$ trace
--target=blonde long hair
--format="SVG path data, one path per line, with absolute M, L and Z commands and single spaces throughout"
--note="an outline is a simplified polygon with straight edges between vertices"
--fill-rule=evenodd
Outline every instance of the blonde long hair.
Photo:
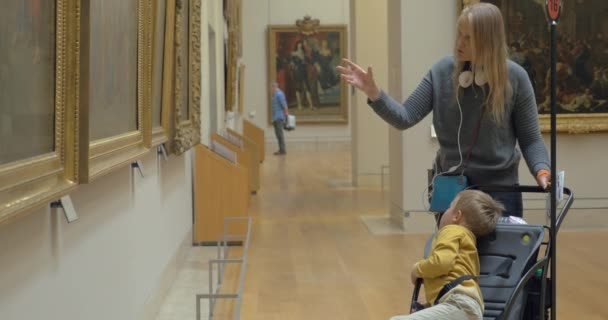
M 484 106 L 496 123 L 501 123 L 504 118 L 506 104 L 510 102 L 513 95 L 513 91 L 509 81 L 507 65 L 508 53 L 506 42 L 503 18 L 499 9 L 494 5 L 487 3 L 477 3 L 464 8 L 458 20 L 457 26 L 468 22 L 472 34 L 471 41 L 473 60 L 471 64 L 472 70 L 483 70 L 488 80 L 489 91 L 486 95 Z M 458 81 L 458 77 L 467 63 L 463 61 L 455 61 L 455 66 L 453 74 L 454 91 L 456 95 L 461 94 Z M 457 56 L 457 49 L 455 44 L 454 49 L 454 57 Z

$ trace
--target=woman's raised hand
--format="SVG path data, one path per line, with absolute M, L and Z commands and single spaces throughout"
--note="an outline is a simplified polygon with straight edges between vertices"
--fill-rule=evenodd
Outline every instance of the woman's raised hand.
M 373 76 L 373 72 L 371 67 L 368 67 L 367 72 L 358 65 L 347 59 L 342 59 L 343 66 L 336 66 L 337 71 L 341 74 L 341 78 L 358 89 L 362 91 L 367 95 L 370 100 L 374 101 L 378 99 L 380 95 L 380 91 L 376 85 Z

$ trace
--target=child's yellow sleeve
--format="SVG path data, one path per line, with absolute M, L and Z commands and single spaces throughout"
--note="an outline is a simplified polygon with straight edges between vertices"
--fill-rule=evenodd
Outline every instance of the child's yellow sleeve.
M 435 244 L 432 249 L 428 258 L 419 261 L 416 265 L 418 275 L 423 278 L 434 278 L 446 274 L 453 269 L 459 250 L 461 233 L 451 228 L 444 228 L 447 230 L 442 230 L 436 235 Z

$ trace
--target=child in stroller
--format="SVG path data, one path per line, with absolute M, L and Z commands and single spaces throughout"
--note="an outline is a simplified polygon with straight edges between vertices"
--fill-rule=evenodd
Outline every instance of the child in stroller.
M 549 275 L 548 271 L 554 268 L 551 250 L 555 243 L 554 239 L 574 200 L 574 194 L 570 189 L 563 187 L 563 194 L 567 197 L 557 199 L 560 206 L 554 221 L 548 226 L 544 225 L 526 224 L 522 219 L 515 217 L 500 217 L 495 231 L 485 236 L 477 238 L 477 252 L 479 256 L 480 270 L 476 278 L 482 293 L 484 309 L 483 320 L 541 320 L 555 315 L 555 291 L 553 283 L 555 275 Z M 509 186 L 489 185 L 470 187 L 487 193 L 504 192 L 514 192 L 534 194 L 547 194 L 547 190 L 537 186 Z M 419 278 L 413 292 L 410 310 L 414 313 L 425 308 L 418 301 L 419 292 L 423 284 Z M 425 249 L 425 257 L 429 254 L 431 246 L 431 238 Z M 428 284 L 424 282 L 425 292 Z
M 477 237 L 487 235 L 493 231 L 504 209 L 502 205 L 483 192 L 476 190 L 465 190 L 458 194 L 441 218 L 438 231 L 433 238 L 430 252 L 427 259 L 420 260 L 414 266 L 411 272 L 411 277 L 414 285 L 418 278 L 424 278 L 426 297 L 430 307 L 410 315 L 396 316 L 391 320 L 420 319 L 482 319 L 484 305 L 480 288 L 474 275 L 480 275 L 480 265 L 476 245 Z

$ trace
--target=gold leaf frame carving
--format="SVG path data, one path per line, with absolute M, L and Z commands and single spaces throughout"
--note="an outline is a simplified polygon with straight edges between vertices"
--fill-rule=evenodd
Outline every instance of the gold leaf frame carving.
M 201 121 L 200 117 L 201 85 L 201 0 L 175 0 L 175 21 L 174 25 L 175 29 L 174 41 L 175 45 L 174 59 L 175 63 L 175 76 L 173 81 L 175 88 L 173 95 L 175 107 L 175 111 L 173 115 L 174 135 L 172 145 L 172 151 L 177 154 L 181 154 L 200 142 L 200 131 Z M 188 32 L 188 61 L 181 61 L 180 51 L 186 47 L 181 42 L 181 36 L 182 32 Z M 188 88 L 182 88 L 181 81 L 183 63 L 189 63 Z M 185 121 L 180 121 L 180 115 L 186 108 L 183 103 L 187 103 L 189 108 L 189 119 Z M 188 30 L 182 30 L 181 22 L 187 14 L 189 18 Z M 188 101 L 182 101 L 181 96 L 181 90 L 189 90 Z M 183 1 L 189 1 L 189 12 L 184 12 Z
M 242 0 L 226 0 L 226 7 L 225 14 L 228 26 L 227 62 L 226 60 L 227 70 L 225 105 L 225 111 L 233 111 L 238 108 L 237 93 L 238 80 L 237 75 L 237 71 L 239 59 L 242 55 Z
M 79 139 L 79 132 L 88 132 L 88 123 L 86 119 L 86 106 L 80 106 L 80 63 L 81 11 L 80 0 L 55 0 L 56 10 L 55 21 L 56 27 L 55 42 L 56 46 L 55 71 L 55 127 L 54 131 L 55 151 L 51 153 L 18 161 L 0 166 L 0 224 L 4 224 L 47 204 L 74 190 L 81 179 L 86 176 L 87 163 L 86 158 L 88 142 Z
M 237 39 L 235 31 L 229 31 L 228 33 L 227 64 L 226 86 L 225 109 L 227 111 L 232 111 L 235 109 L 237 89 L 237 68 L 238 58 L 237 54 L 238 46 Z
M 151 20 L 149 25 L 150 29 L 149 36 L 151 56 L 150 59 L 150 93 L 148 102 L 151 112 L 145 114 L 144 125 L 144 139 L 146 147 L 151 148 L 159 145 L 168 141 L 171 128 L 168 121 L 162 120 L 171 116 L 170 110 L 171 104 L 170 99 L 165 99 L 165 95 L 170 95 L 170 91 L 166 91 L 164 87 L 170 87 L 171 83 L 165 80 L 170 80 L 170 71 L 171 65 L 168 58 L 172 49 L 172 38 L 169 37 L 170 26 L 169 22 L 173 21 L 171 15 L 173 14 L 169 10 L 169 0 L 161 0 L 167 3 L 165 5 L 164 21 L 158 21 L 158 17 L 157 13 L 159 9 L 157 0 L 152 0 L 152 14 L 148 16 Z M 161 125 L 157 127 L 153 127 L 153 121 L 152 108 L 154 93 L 154 61 L 156 53 L 155 50 L 157 41 L 163 41 L 163 57 L 161 79 Z M 156 28 L 161 22 L 165 31 L 162 39 L 156 38 Z
M 238 97 L 237 101 L 238 109 L 238 113 L 243 116 L 244 110 L 244 102 L 245 70 L 245 65 L 244 63 L 240 63 L 238 67 L 238 76 L 237 74 L 238 82 L 237 80 L 238 86 Z
M 144 132 L 151 132 L 151 118 L 152 56 L 151 35 L 153 31 L 152 26 L 152 0 L 137 0 L 138 5 L 137 16 L 137 90 L 137 106 L 132 106 L 137 108 L 137 130 L 120 134 L 112 137 L 90 142 L 89 153 L 89 180 L 95 179 L 127 164 L 140 157 L 148 151 L 144 143 Z M 82 64 L 90 64 L 89 59 Z M 89 17 L 91 12 L 86 12 Z
M 575 134 L 581 134 L 599 132 L 608 132 L 608 113 L 582 113 L 570 114 L 558 113 L 557 115 L 556 132 Z M 539 114 L 539 119 L 541 132 L 547 133 L 551 131 L 550 122 L 550 114 Z M 481 0 L 458 0 L 458 14 L 460 14 L 461 10 L 466 6 L 482 2 Z M 503 15 L 506 26 L 506 32 L 509 32 L 508 24 L 509 22 L 507 17 Z

